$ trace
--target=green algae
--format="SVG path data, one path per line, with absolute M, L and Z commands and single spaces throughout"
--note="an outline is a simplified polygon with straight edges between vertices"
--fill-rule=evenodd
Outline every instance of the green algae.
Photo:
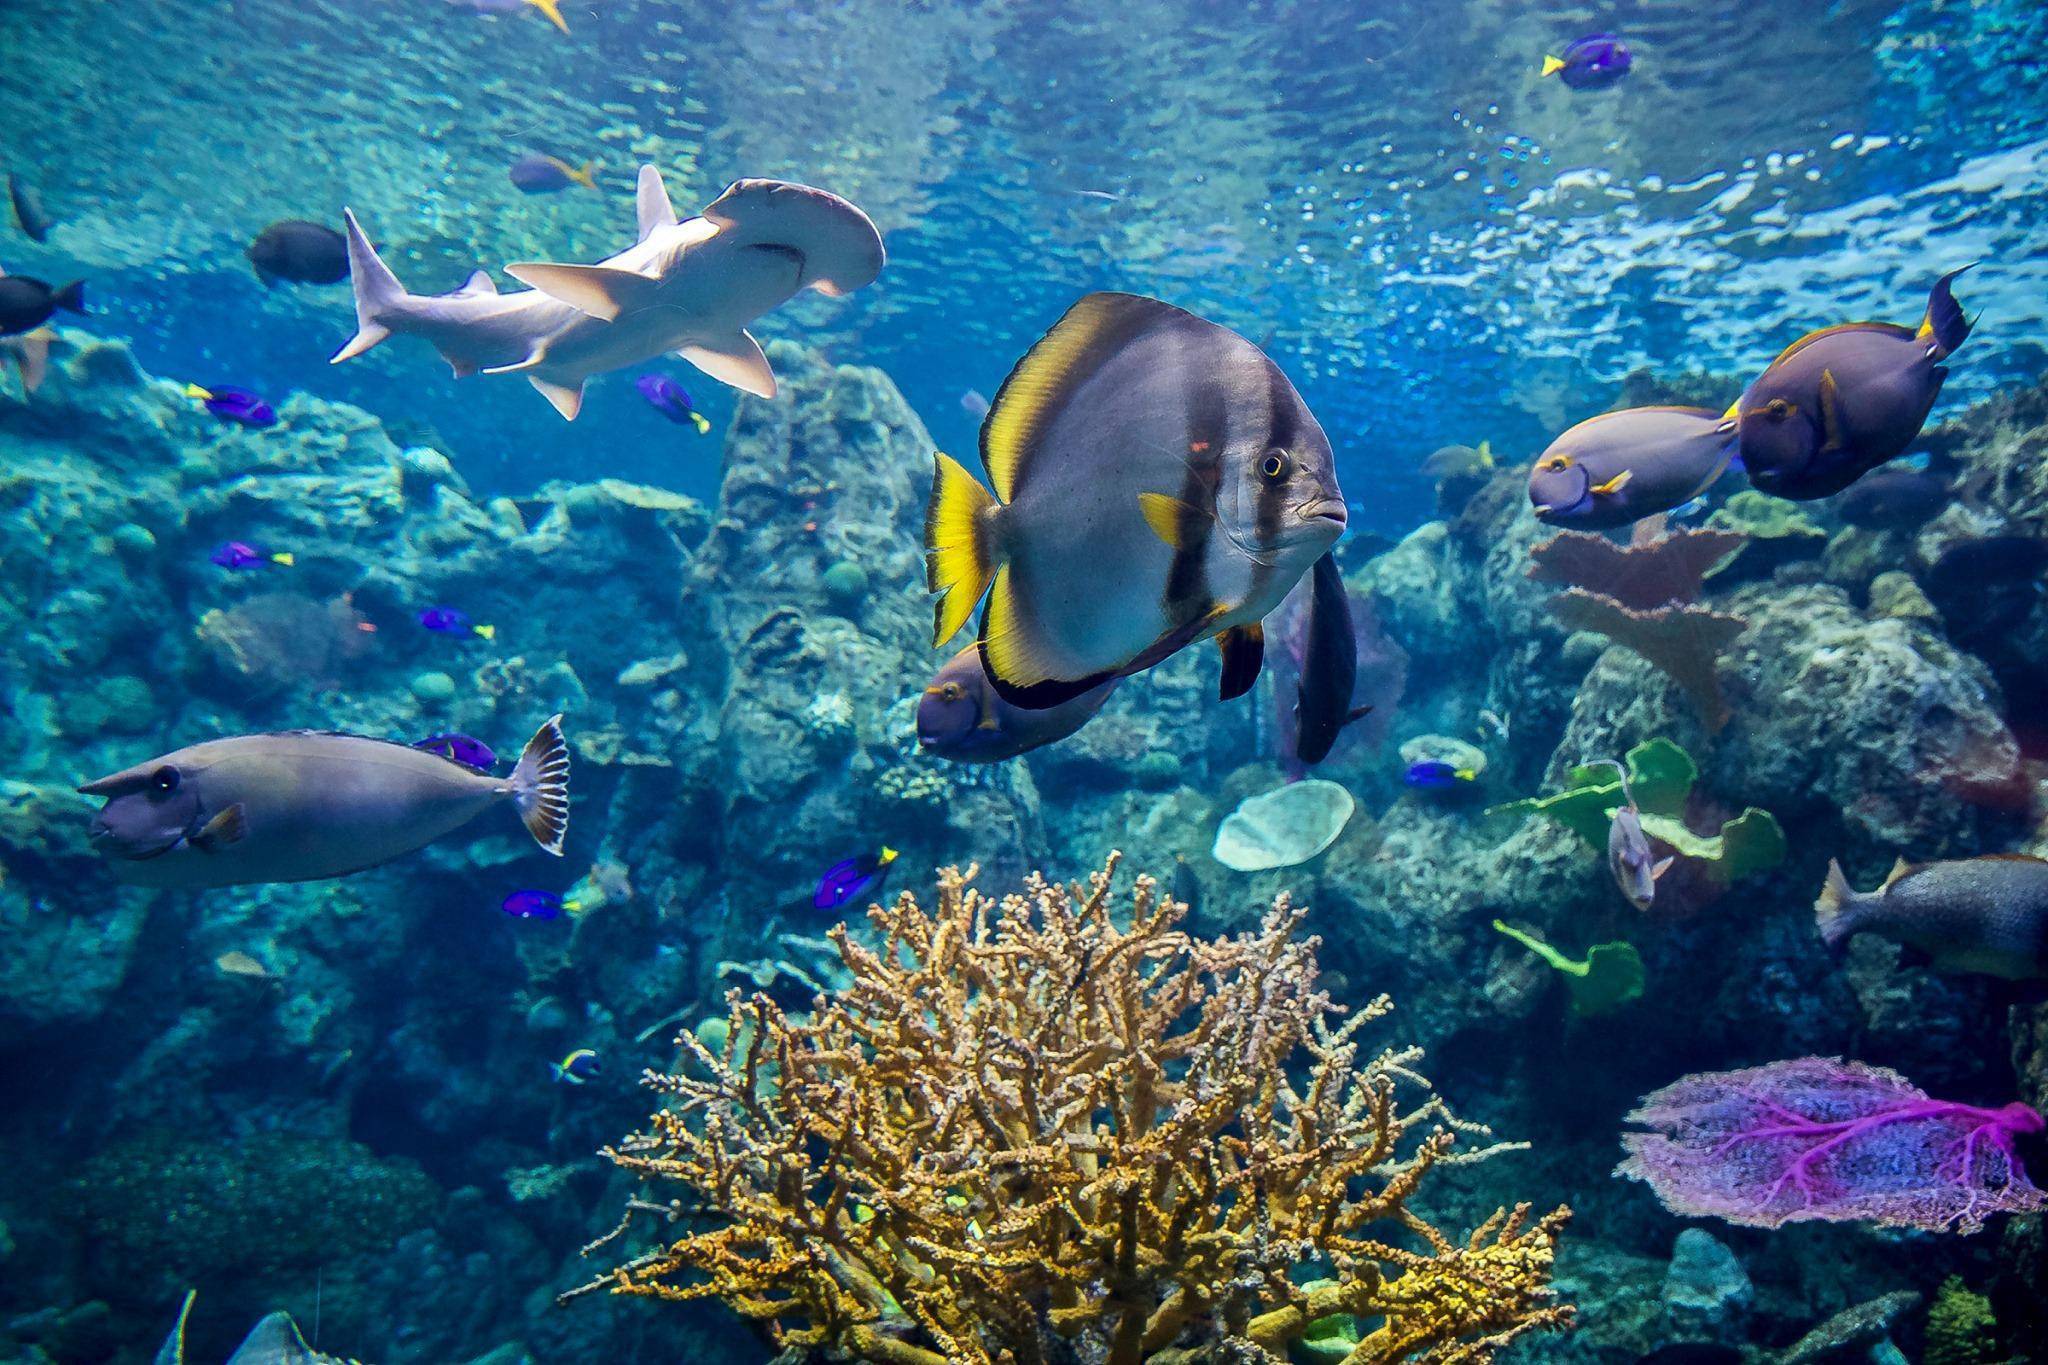
M 1613 941 L 1593 945 L 1584 960 L 1575 960 L 1542 939 L 1495 919 L 1492 927 L 1530 949 L 1565 977 L 1574 1013 L 1586 1018 L 1611 1013 L 1641 999 L 1646 985 L 1646 971 L 1639 951 L 1628 941 Z

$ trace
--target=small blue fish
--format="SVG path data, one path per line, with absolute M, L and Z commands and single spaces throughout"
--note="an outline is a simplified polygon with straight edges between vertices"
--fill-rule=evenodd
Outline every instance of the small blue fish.
M 648 403 L 672 422 L 678 424 L 694 424 L 699 435 L 708 434 L 711 425 L 708 419 L 695 409 L 689 394 L 672 378 L 664 374 L 648 373 L 634 379 L 634 386 Z
M 552 1068 L 558 1081 L 573 1085 L 582 1085 L 601 1076 L 603 1069 L 601 1059 L 596 1051 L 586 1048 L 580 1048 L 571 1052 L 560 1062 L 553 1064 Z
M 1405 785 L 1421 790 L 1447 790 L 1475 782 L 1478 775 L 1475 770 L 1468 768 L 1456 768 L 1442 761 L 1421 761 L 1409 765 L 1404 774 Z
M 483 772 L 490 772 L 495 768 L 497 760 L 494 751 L 480 740 L 458 732 L 446 732 L 432 735 L 410 746 L 414 748 L 439 754 L 456 762 Z
M 587 161 L 580 167 L 573 166 L 559 157 L 540 153 L 528 153 L 518 158 L 510 167 L 509 176 L 513 184 L 524 193 L 533 194 L 558 192 L 575 183 L 594 190 L 595 161 Z
M 509 916 L 520 919 L 553 920 L 565 911 L 573 913 L 581 908 L 579 902 L 565 899 L 555 893 L 543 890 L 521 889 L 507 894 L 501 903 L 501 910 Z
M 812 902 L 815 909 L 822 910 L 836 909 L 878 886 L 889 867 L 899 855 L 896 850 L 884 846 L 878 853 L 850 858 L 833 865 L 820 877 Z
M 1668 515 L 1673 520 L 1685 519 L 1696 515 L 1705 510 L 1708 504 L 1704 496 L 1697 496 L 1672 509 Z
M 259 396 L 247 390 L 231 386 L 214 386 L 210 388 L 188 383 L 183 390 L 187 397 L 199 400 L 209 413 L 225 421 L 254 429 L 265 429 L 277 424 L 278 418 L 274 408 Z
M 1633 53 L 1622 39 L 1610 34 L 1594 34 L 1575 40 L 1564 48 L 1562 56 L 1546 55 L 1542 65 L 1541 76 L 1558 75 L 1565 85 L 1575 90 L 1592 90 L 1610 87 L 1627 75 L 1632 67 Z
M 423 627 L 432 632 L 451 635 L 474 634 L 487 640 L 495 637 L 495 626 L 474 624 L 465 613 L 456 608 L 436 606 L 419 611 L 417 619 Z
M 222 568 L 239 569 L 270 563 L 289 567 L 295 563 L 295 557 L 288 552 L 265 553 L 246 543 L 231 541 L 218 546 L 209 556 L 210 562 Z

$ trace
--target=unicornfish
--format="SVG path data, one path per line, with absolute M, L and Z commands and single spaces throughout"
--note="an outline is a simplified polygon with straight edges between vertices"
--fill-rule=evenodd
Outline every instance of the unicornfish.
M 80 793 L 108 798 L 88 829 L 91 843 L 126 881 L 150 886 L 203 887 L 318 880 L 339 877 L 380 865 L 452 833 L 493 807 L 510 804 L 543 850 L 560 857 L 567 824 L 569 752 L 557 715 L 535 733 L 509 777 L 496 777 L 434 752 L 373 738 L 324 732 L 295 731 L 228 737 L 183 748 L 83 785 Z
M 1652 515 L 1678 508 L 1706 490 L 1727 469 L 1736 448 L 1736 423 L 1711 410 L 1687 407 L 1645 407 L 1601 414 L 1569 428 L 1540 454 L 1531 470 L 1528 491 L 1536 516 L 1546 523 L 1590 530 L 1623 526 Z
M 1837 494 L 1871 469 L 1904 453 L 1922 428 L 1948 373 L 1941 363 L 1961 345 L 1973 328 L 1952 292 L 1952 282 L 1968 265 L 1941 277 L 1933 287 L 1925 315 L 1917 328 L 1877 322 L 1850 323 L 1815 331 L 1793 343 L 1756 378 L 1726 415 L 1739 421 L 1740 456 L 1752 483 L 1764 492 L 1789 499 L 1808 500 Z
M 981 428 L 981 457 L 994 494 L 951 457 L 938 453 L 926 524 L 928 587 L 935 593 L 934 644 L 954 636 L 986 596 L 979 634 L 983 668 L 1003 700 L 1030 710 L 1052 707 L 1157 663 L 1194 641 L 1216 636 L 1224 649 L 1224 697 L 1249 689 L 1264 657 L 1260 622 L 1340 536 L 1347 518 L 1328 439 L 1289 380 L 1257 347 L 1232 331 L 1153 298 L 1097 292 L 1078 301 L 1011 371 Z
M 872 283 L 885 262 L 883 243 L 872 222 L 856 206 L 829 192 L 776 180 L 737 180 L 697 217 L 678 221 L 657 168 L 644 164 L 638 177 L 638 242 L 596 265 L 527 262 L 508 265 L 505 272 L 533 288 L 503 295 L 482 270 L 452 294 L 410 295 L 378 256 L 352 213 L 344 211 L 359 330 L 332 358 L 335 364 L 361 354 L 393 334 L 417 336 L 433 345 L 459 378 L 476 372 L 523 375 L 568 420 L 578 416 L 585 381 L 597 373 L 643 365 L 671 351 L 718 380 L 760 397 L 773 397 L 776 378 L 747 325 L 806 287 L 836 297 Z

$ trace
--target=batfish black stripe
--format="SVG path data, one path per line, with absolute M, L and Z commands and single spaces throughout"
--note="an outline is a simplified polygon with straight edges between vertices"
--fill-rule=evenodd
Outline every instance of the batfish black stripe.
M 1167 621 L 1177 624 L 1208 613 L 1213 599 L 1207 572 L 1207 550 L 1217 525 L 1215 516 L 1220 469 L 1231 436 L 1229 407 L 1223 389 L 1192 366 L 1183 366 L 1183 408 L 1187 419 L 1184 441 L 1186 468 L 1179 496 L 1184 508 L 1180 516 L 1179 539 L 1160 602 Z
M 1260 357 L 1266 373 L 1266 439 L 1251 457 L 1263 463 L 1267 451 L 1284 451 L 1292 465 L 1298 428 L 1294 391 L 1284 375 L 1267 359 Z M 1287 509 L 1288 481 L 1271 483 L 1259 479 L 1254 544 L 1262 548 L 1278 545 Z M 1273 572 L 1269 565 L 1255 561 L 1251 564 L 1248 597 L 1256 600 L 1264 595 Z

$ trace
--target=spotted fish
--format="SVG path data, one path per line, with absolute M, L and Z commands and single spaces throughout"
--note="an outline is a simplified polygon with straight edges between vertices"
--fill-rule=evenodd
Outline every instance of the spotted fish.
M 1005 700 L 1030 710 L 1057 706 L 1117 677 L 1137 673 L 1204 637 L 1218 637 L 1224 649 L 1224 695 L 1239 695 L 1256 679 L 1264 652 L 1259 623 L 1341 534 L 1347 517 L 1327 437 L 1290 382 L 1257 347 L 1231 331 L 1156 299 L 1117 293 L 1085 295 L 1021 360 L 998 393 L 981 433 L 981 454 L 994 496 L 959 463 L 939 453 L 926 525 L 928 583 L 936 595 L 935 644 L 953 637 L 986 595 L 979 637 L 985 672 Z

